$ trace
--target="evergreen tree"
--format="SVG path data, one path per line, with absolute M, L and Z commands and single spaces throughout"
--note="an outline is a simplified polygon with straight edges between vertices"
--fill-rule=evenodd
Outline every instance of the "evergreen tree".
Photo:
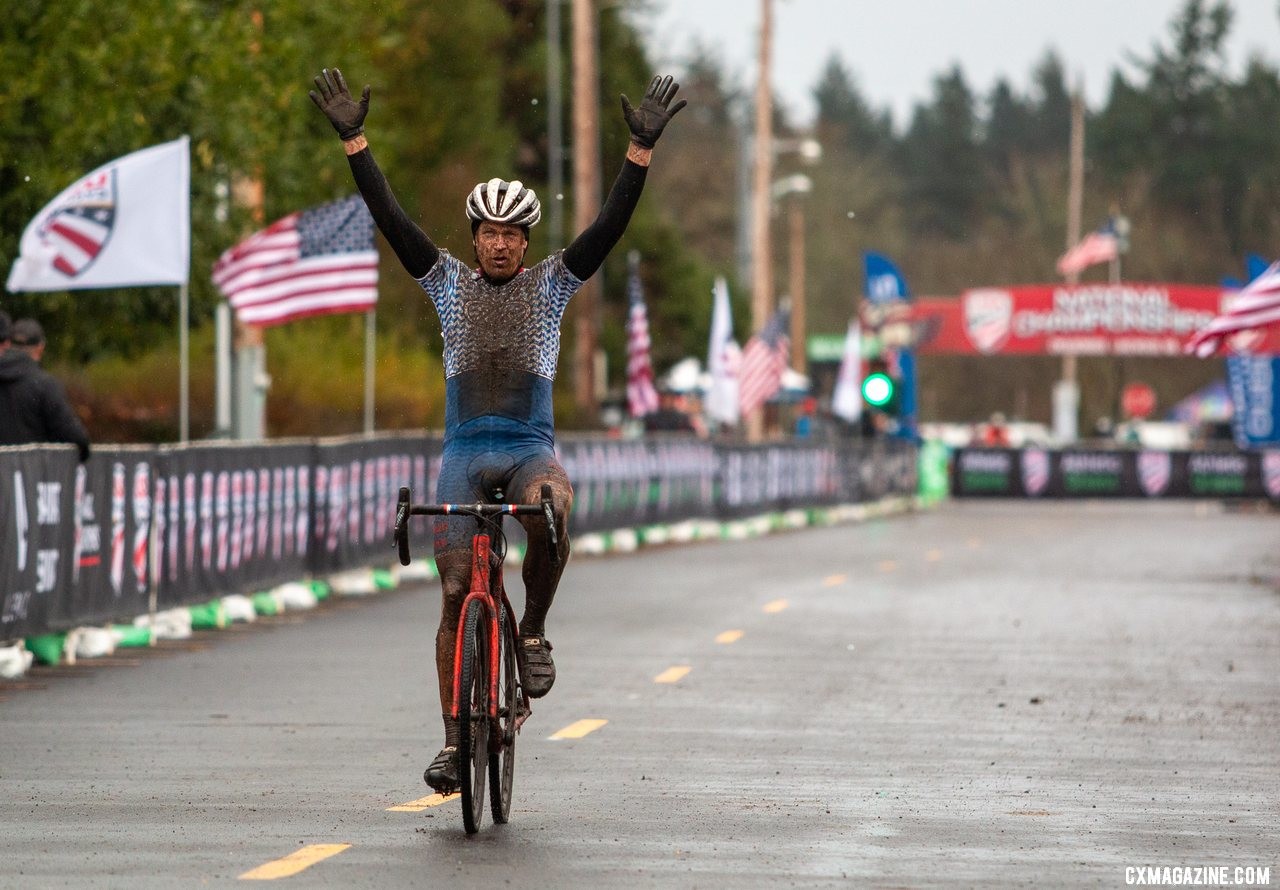
M 911 126 L 902 144 L 901 153 L 909 211 L 923 232 L 939 233 L 952 238 L 962 237 L 981 206 L 986 189 L 986 170 L 982 162 L 974 97 L 960 69 L 958 65 L 935 80 L 932 104 L 917 106 Z
M 883 151 L 892 143 L 892 132 L 888 110 L 873 111 L 858 88 L 854 78 L 837 55 L 833 54 L 828 60 L 817 84 L 812 91 L 817 107 L 816 127 L 819 140 L 830 147 L 840 143 L 859 153 L 868 154 Z

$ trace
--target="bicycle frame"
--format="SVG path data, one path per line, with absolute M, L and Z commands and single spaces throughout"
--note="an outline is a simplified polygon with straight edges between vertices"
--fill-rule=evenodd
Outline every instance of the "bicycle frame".
M 560 557 L 550 486 L 543 484 L 539 504 L 456 504 L 412 505 L 410 488 L 400 488 L 393 538 L 403 566 L 411 561 L 407 520 L 414 515 L 472 515 L 479 526 L 473 538 L 470 588 L 458 614 L 465 615 L 467 606 L 476 599 L 481 601 L 488 624 L 490 681 L 486 710 L 490 718 L 497 718 L 499 661 L 501 656 L 498 610 L 504 611 L 514 633 L 517 626 L 513 609 L 506 594 L 501 563 L 497 564 L 495 577 L 492 557 L 494 536 L 502 534 L 500 525 L 485 528 L 486 517 L 496 517 L 499 524 L 502 516 L 541 515 L 546 524 L 548 553 L 552 566 L 559 566 Z M 461 658 L 465 641 L 465 628 L 460 621 L 456 636 L 451 717 L 457 718 L 461 679 Z M 518 729 L 530 711 L 527 694 L 521 688 L 521 714 L 514 723 Z
M 501 563 L 496 567 L 496 576 L 491 564 L 493 531 L 480 528 L 472 539 L 471 587 L 458 614 L 465 615 L 468 605 L 478 599 L 483 607 L 488 628 L 489 684 L 486 707 L 487 715 L 496 722 L 498 714 L 500 658 L 502 654 L 498 616 L 498 610 L 504 611 L 512 629 L 517 626 L 514 611 L 506 594 Z M 459 622 L 455 644 L 455 652 L 451 716 L 457 720 L 461 693 L 461 669 L 463 648 L 465 644 L 465 626 Z M 529 710 L 528 697 L 521 689 L 522 709 L 526 717 Z M 516 720 L 517 730 L 524 721 L 523 715 Z

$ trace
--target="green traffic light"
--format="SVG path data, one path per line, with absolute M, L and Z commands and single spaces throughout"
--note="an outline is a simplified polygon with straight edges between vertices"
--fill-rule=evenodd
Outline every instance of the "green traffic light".
M 895 387 L 892 379 L 886 374 L 877 372 L 866 377 L 862 384 L 862 391 L 863 397 L 868 404 L 877 408 L 885 406 L 893 399 Z

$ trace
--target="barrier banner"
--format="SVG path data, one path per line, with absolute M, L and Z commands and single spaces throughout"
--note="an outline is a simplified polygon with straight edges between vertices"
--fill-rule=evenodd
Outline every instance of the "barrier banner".
M 150 541 L 152 515 L 151 487 L 155 468 L 156 449 L 146 446 L 96 446 L 88 462 L 75 468 L 72 489 L 73 546 L 68 550 L 71 587 L 49 616 L 50 625 L 60 629 L 86 622 L 103 622 L 116 616 L 144 614 L 149 608 L 151 588 Z
M 82 467 L 69 446 L 27 446 L 0 450 L 0 641 L 83 625 L 127 620 L 150 611 L 259 589 L 292 579 L 394 562 L 391 534 L 398 488 L 408 484 L 417 503 L 434 501 L 443 442 L 423 434 L 264 443 L 203 443 L 175 446 L 100 446 Z M 913 493 L 916 485 L 915 447 L 900 441 L 810 443 L 731 447 L 680 436 L 627 441 L 572 436 L 560 442 L 560 456 L 575 488 L 574 532 L 604 530 L 702 517 L 731 517 Z M 1199 456 L 1186 462 L 1188 483 L 1206 492 L 1252 491 L 1265 484 L 1280 499 L 1280 452 L 1272 452 L 1243 466 Z M 416 542 L 431 540 L 430 519 L 416 516 L 410 533 Z
M 683 437 L 655 437 L 642 440 L 625 441 L 602 439 L 562 440 L 556 452 L 575 490 L 574 507 L 570 519 L 570 530 L 575 533 L 679 520 L 714 514 L 715 480 L 717 465 L 715 449 L 710 444 Z
M 374 439 L 355 437 L 343 440 L 326 440 L 314 446 L 312 536 L 309 566 L 314 573 L 332 572 L 376 562 L 389 564 L 396 558 L 392 538 L 398 489 L 405 484 L 412 489 L 414 502 L 425 503 L 434 498 L 442 447 L 441 441 L 423 436 L 385 436 Z M 422 542 L 431 540 L 426 517 L 416 517 L 410 531 L 412 540 Z
M 910 443 L 894 440 L 877 440 L 855 445 L 805 445 L 723 446 L 719 448 L 721 489 L 719 499 L 719 514 L 726 518 L 752 515 L 765 511 L 866 501 L 890 494 L 912 494 L 916 486 L 916 451 Z
M 45 447 L 0 448 L 0 565 L 0 643 L 42 631 L 72 591 L 72 566 L 69 557 L 75 537 L 74 498 L 77 462 L 75 451 L 71 446 Z
M 1186 451 L 1129 450 L 1053 451 L 1033 448 L 1023 449 L 960 448 L 954 453 L 952 491 L 957 497 L 1096 498 L 1239 498 L 1280 500 L 1280 450 L 1190 452 Z
M 309 440 L 268 445 L 204 444 L 168 447 L 158 452 L 156 473 L 152 489 L 157 600 L 164 607 L 262 587 L 306 575 L 311 512 L 310 479 L 313 446 Z

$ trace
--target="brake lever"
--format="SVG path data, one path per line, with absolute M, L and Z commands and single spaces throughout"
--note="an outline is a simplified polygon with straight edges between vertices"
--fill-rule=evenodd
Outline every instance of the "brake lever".
M 544 483 L 541 487 L 541 503 L 547 530 L 548 554 L 552 568 L 560 566 L 560 557 L 551 488 L 549 484 Z
M 393 537 L 394 543 L 398 550 L 401 565 L 408 566 L 411 560 L 409 544 L 409 532 L 407 526 L 410 514 L 411 492 L 408 487 L 400 487 L 399 493 L 396 518 Z

